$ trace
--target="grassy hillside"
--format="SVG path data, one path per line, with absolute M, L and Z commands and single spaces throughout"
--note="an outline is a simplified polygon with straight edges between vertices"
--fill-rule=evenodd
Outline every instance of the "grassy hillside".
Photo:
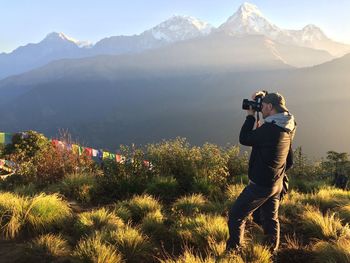
M 227 211 L 247 183 L 247 169 L 248 153 L 241 153 L 238 146 L 219 147 L 210 143 L 193 147 L 184 139 L 179 138 L 145 146 L 141 148 L 122 146 L 121 151 L 128 161 L 123 164 L 105 160 L 102 166 L 90 160 L 87 156 L 74 154 L 55 147 L 42 135 L 33 132 L 24 140 L 19 139 L 1 150 L 1 158 L 11 160 L 20 165 L 15 174 L 1 181 L 0 204 L 0 262 L 187 262 L 350 262 L 350 190 L 335 188 L 332 184 L 335 169 L 347 176 L 348 168 L 347 154 L 329 152 L 327 159 L 320 162 L 310 162 L 299 147 L 295 153 L 295 165 L 289 173 L 292 188 L 282 202 L 280 210 L 281 234 L 281 245 L 277 256 L 273 257 L 265 246 L 262 228 L 249 218 L 247 225 L 247 244 L 240 253 L 225 254 L 225 244 L 228 236 Z M 145 159 L 152 162 L 151 168 L 142 164 Z

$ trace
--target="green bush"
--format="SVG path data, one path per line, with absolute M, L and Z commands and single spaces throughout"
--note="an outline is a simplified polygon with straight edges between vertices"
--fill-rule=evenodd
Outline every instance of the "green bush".
M 181 197 L 175 201 L 175 202 L 172 206 L 172 210 L 176 215 L 191 216 L 198 214 L 205 211 L 208 206 L 208 202 L 204 197 L 202 194 L 194 194 L 190 195 Z
M 31 242 L 29 246 L 30 248 L 30 252 L 37 255 L 42 258 L 44 258 L 47 260 L 51 261 L 55 258 L 61 257 L 68 256 L 70 252 L 70 248 L 68 242 L 59 235 L 50 234 L 46 234 L 40 236 L 36 238 Z
M 245 262 L 256 263 L 272 263 L 272 257 L 271 253 L 268 248 L 258 244 L 250 244 L 250 245 L 246 247 L 243 249 L 242 258 L 243 258 Z
M 30 204 L 29 199 L 10 193 L 0 193 L 0 220 L 1 232 L 4 237 L 12 239 L 16 237 L 26 224 L 26 212 Z
M 147 194 L 146 194 L 139 196 L 137 195 L 127 201 L 122 201 L 117 203 L 116 205 L 116 209 L 123 207 L 127 209 L 131 212 L 133 222 L 136 223 L 140 222 L 147 213 L 159 211 L 162 209 L 162 206 L 158 200 L 151 196 Z
M 315 262 L 322 263 L 330 263 L 334 262 L 339 263 L 346 263 L 350 262 L 350 240 L 348 239 L 343 238 L 336 241 L 327 242 L 323 241 L 318 241 L 313 247 L 314 256 Z
M 27 220 L 32 229 L 42 232 L 44 231 L 56 229 L 62 229 L 65 225 L 72 217 L 72 213 L 71 209 L 66 201 L 62 200 L 63 199 L 56 194 L 47 195 L 43 193 L 32 198 L 26 212 Z
M 317 238 L 325 240 L 336 240 L 340 238 L 345 237 L 350 238 L 350 230 L 349 225 L 343 226 L 341 222 L 335 215 L 335 213 L 331 213 L 327 212 L 324 216 L 320 211 L 308 208 L 303 214 L 302 219 L 303 219 L 302 224 L 302 228 L 305 234 L 312 238 Z
M 178 195 L 178 188 L 179 186 L 175 178 L 171 177 L 168 177 L 158 176 L 154 178 L 147 184 L 146 191 L 147 193 L 156 197 L 160 199 L 165 203 L 169 203 L 175 200 Z
M 179 236 L 181 236 L 184 241 L 187 242 L 204 251 L 209 248 L 209 245 L 214 242 L 219 243 L 228 239 L 228 234 L 227 221 L 224 217 L 213 215 L 200 214 L 190 217 L 182 217 L 177 221 L 175 226 Z
M 16 173 L 21 176 L 17 177 L 18 182 L 14 183 L 28 183 L 33 182 L 40 187 L 44 187 L 51 183 L 55 183 L 62 179 L 67 174 L 72 173 L 78 170 L 82 172 L 90 172 L 95 169 L 95 165 L 91 158 L 85 155 L 77 155 L 70 151 L 53 146 L 50 140 L 45 137 L 41 134 L 33 131 L 29 131 L 22 134 L 15 134 L 12 140 L 12 144 L 7 145 L 5 151 L 5 158 L 14 161 L 18 166 Z M 12 182 L 10 178 L 9 183 Z
M 136 262 L 134 263 L 143 262 L 148 262 L 152 255 L 152 245 L 150 242 L 148 237 L 144 235 L 136 228 L 126 225 L 125 227 L 121 228 L 116 231 L 111 231 L 113 232 L 106 233 L 106 240 L 110 243 L 114 245 L 121 254 L 124 259 L 128 262 Z
M 91 200 L 95 191 L 97 182 L 96 181 L 96 176 L 92 174 L 75 173 L 73 174 L 66 175 L 59 185 L 59 191 L 67 197 L 72 198 L 82 203 L 89 203 Z
M 120 228 L 125 225 L 122 220 L 113 213 L 108 211 L 104 207 L 99 209 L 90 211 L 91 212 L 84 212 L 79 214 L 76 221 L 75 226 L 76 231 L 81 235 L 86 234 L 90 234 L 96 231 L 105 231 L 103 230 L 110 231 L 115 230 Z
M 93 236 L 82 238 L 78 243 L 74 251 L 73 255 L 79 262 L 86 263 L 116 263 L 123 262 L 121 255 L 117 251 L 114 247 L 110 245 L 103 242 L 100 234 L 96 232 Z
M 8 193 L 0 193 L 0 221 L 2 232 L 6 238 L 14 238 L 18 236 L 19 232 L 25 228 L 29 230 L 42 232 L 53 229 L 61 229 L 70 218 L 71 220 L 71 210 L 66 202 L 61 199 L 57 194 L 49 195 L 41 194 L 31 198 L 27 197 L 27 198 Z

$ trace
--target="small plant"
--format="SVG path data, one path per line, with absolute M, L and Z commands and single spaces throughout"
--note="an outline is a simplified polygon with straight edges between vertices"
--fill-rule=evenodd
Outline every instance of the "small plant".
M 102 209 L 95 210 L 88 212 L 84 212 L 79 214 L 76 222 L 75 227 L 79 234 L 88 234 L 92 233 L 97 230 L 102 231 L 104 230 L 111 231 L 121 228 L 124 224 L 122 220 L 113 213 L 108 211 L 104 208 L 100 208 Z
M 107 241 L 116 246 L 118 251 L 122 254 L 123 258 L 128 262 L 146 262 L 151 257 L 152 247 L 148 237 L 142 234 L 139 230 L 128 225 L 124 226 L 126 227 L 121 228 L 116 231 L 114 231 L 107 233 Z
M 179 187 L 178 183 L 175 178 L 171 177 L 166 177 L 160 176 L 152 179 L 152 181 L 148 184 L 146 188 L 146 192 L 161 199 L 162 200 L 166 203 L 173 202 L 171 201 L 175 200 L 178 195 L 178 187 Z
M 136 222 L 140 222 L 145 215 L 151 212 L 154 212 L 162 209 L 162 206 L 157 199 L 147 194 L 139 196 L 138 195 L 133 197 L 133 198 L 128 201 L 123 201 L 116 204 L 116 208 L 123 207 L 124 207 L 128 209 L 131 213 L 133 222 L 138 223 Z
M 189 242 L 203 251 L 210 246 L 208 245 L 214 242 L 218 243 L 222 241 L 226 241 L 228 238 L 228 231 L 226 219 L 220 216 L 200 214 L 193 217 L 182 217 L 177 221 L 176 226 L 178 234 L 185 242 Z
M 66 202 L 61 199 L 57 194 L 51 195 L 40 194 L 32 198 L 26 198 L 8 193 L 0 194 L 0 220 L 2 228 L 2 232 L 6 238 L 14 238 L 18 235 L 20 231 L 26 227 L 28 229 L 42 232 L 51 229 L 62 227 L 66 221 L 71 218 L 71 210 Z
M 146 215 L 142 220 L 141 225 L 140 225 L 143 232 L 157 240 L 167 239 L 168 237 L 166 236 L 168 233 L 167 229 L 164 224 L 164 217 L 160 210 L 156 210 L 158 211 L 151 212 Z
M 59 257 L 66 256 L 70 253 L 70 249 L 67 241 L 63 239 L 60 235 L 48 234 L 44 235 L 42 235 L 36 238 L 32 241 L 30 245 L 30 249 L 32 253 L 37 254 L 44 258 L 51 259 Z
M 10 193 L 6 192 L 4 193 L 0 193 L 0 218 L 1 232 L 4 237 L 8 239 L 12 239 L 16 237 L 26 224 L 26 212 L 28 207 L 30 203 L 29 199 Z
M 48 230 L 56 228 L 60 228 L 71 218 L 72 214 L 71 210 L 67 202 L 60 197 L 56 194 L 48 195 L 44 194 L 40 194 L 31 199 L 31 202 L 26 213 L 26 215 L 28 222 L 33 229 L 37 231 L 41 231 Z
M 258 244 L 255 244 L 253 243 L 243 249 L 243 254 L 242 258 L 244 259 L 244 262 L 257 263 L 272 263 L 272 257 L 271 253 L 268 248 Z
M 324 216 L 320 211 L 309 209 L 304 212 L 303 217 L 302 227 L 306 234 L 312 237 L 327 240 L 336 240 L 342 237 L 350 237 L 350 230 L 348 225 L 343 226 L 341 222 L 335 215 L 335 213 L 331 213 L 327 212 Z
M 114 247 L 105 243 L 101 240 L 101 236 L 99 233 L 95 233 L 93 236 L 84 238 L 79 241 L 73 254 L 73 255 L 79 262 L 94 263 L 116 263 L 123 262 L 120 254 L 116 251 Z
M 313 247 L 315 262 L 322 263 L 336 262 L 337 263 L 346 263 L 350 262 L 350 240 L 348 239 L 343 238 L 336 241 L 327 242 L 323 241 L 320 241 L 316 243 Z
M 93 174 L 85 173 L 76 173 L 72 174 L 66 175 L 59 185 L 60 192 L 66 196 L 67 197 L 73 198 L 78 201 L 84 203 L 88 203 L 91 201 L 92 197 L 92 193 L 94 190 L 96 186 L 96 179 L 94 175 Z
M 175 214 L 180 215 L 187 216 L 191 216 L 199 213 L 204 211 L 206 207 L 208 202 L 204 197 L 202 194 L 192 194 L 192 195 L 180 197 L 180 198 L 176 200 L 172 207 L 172 211 L 173 210 Z

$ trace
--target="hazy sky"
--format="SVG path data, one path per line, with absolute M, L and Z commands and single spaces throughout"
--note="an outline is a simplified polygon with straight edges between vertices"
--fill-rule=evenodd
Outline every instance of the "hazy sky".
M 244 1 L 226 0 L 100 0 L 0 0 L 0 52 L 9 52 L 21 45 L 40 42 L 49 32 L 63 32 L 67 35 L 78 40 L 86 40 L 93 43 L 105 37 L 119 35 L 127 35 L 138 34 L 154 26 L 175 14 L 182 15 L 190 15 L 208 22 L 217 27 L 233 14 Z M 307 24 L 311 23 L 320 27 L 332 39 L 350 44 L 350 0 L 251 0 L 250 3 L 256 4 L 263 14 L 272 22 L 282 28 L 291 29 L 300 29 Z

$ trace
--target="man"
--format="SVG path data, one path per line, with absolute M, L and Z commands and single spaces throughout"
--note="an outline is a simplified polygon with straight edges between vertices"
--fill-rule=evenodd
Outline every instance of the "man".
M 287 164 L 287 158 L 291 162 L 292 154 L 291 145 L 296 127 L 293 115 L 289 113 L 283 96 L 277 93 L 270 93 L 263 98 L 261 112 L 264 119 L 264 124 L 254 130 L 255 118 L 254 116 L 255 112 L 251 107 L 247 112 L 247 116 L 240 133 L 240 143 L 247 146 L 252 146 L 252 151 L 250 156 L 248 173 L 249 183 L 242 192 L 233 205 L 229 212 L 229 218 L 228 222 L 229 232 L 229 237 L 226 248 L 228 251 L 232 249 L 238 249 L 244 244 L 244 233 L 246 218 L 259 207 L 262 220 L 262 224 L 264 232 L 267 236 L 267 243 L 273 252 L 276 251 L 279 245 L 279 228 L 278 212 L 280 196 L 283 186 L 283 180 Z M 265 94 L 262 92 L 257 92 L 253 94 L 252 99 L 259 95 Z

